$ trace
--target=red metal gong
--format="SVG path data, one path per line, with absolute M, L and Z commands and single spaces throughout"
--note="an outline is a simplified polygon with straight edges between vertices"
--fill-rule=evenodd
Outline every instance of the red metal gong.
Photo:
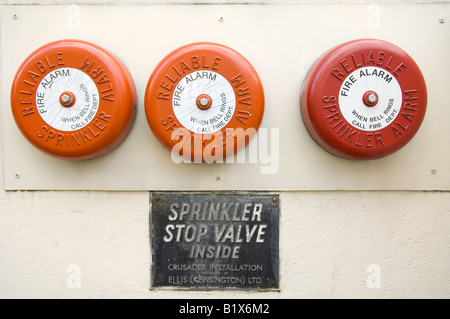
M 350 159 L 375 159 L 390 155 L 406 145 L 416 134 L 425 116 L 427 100 L 427 93 L 424 78 L 418 66 L 408 54 L 398 47 L 388 42 L 372 39 L 361 39 L 342 44 L 330 50 L 317 60 L 307 75 L 301 95 L 301 113 L 306 127 L 313 138 L 322 148 L 335 155 Z

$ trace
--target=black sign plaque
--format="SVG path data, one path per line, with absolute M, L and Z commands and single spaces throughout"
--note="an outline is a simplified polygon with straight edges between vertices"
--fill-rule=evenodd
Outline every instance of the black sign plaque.
M 212 192 L 198 193 L 161 192 L 152 194 L 150 237 L 152 251 L 151 288 L 162 288 L 204 290 L 275 290 L 279 289 L 279 195 L 266 193 L 216 193 Z

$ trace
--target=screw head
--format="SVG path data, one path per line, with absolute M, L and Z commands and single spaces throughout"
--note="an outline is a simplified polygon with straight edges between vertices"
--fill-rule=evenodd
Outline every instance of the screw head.
M 207 98 L 203 98 L 200 100 L 200 104 L 203 106 L 207 106 L 209 102 Z
M 69 103 L 71 98 L 70 97 L 69 95 L 65 94 L 61 96 L 61 100 L 65 103 Z
M 201 94 L 197 97 L 196 101 L 196 104 L 198 108 L 202 110 L 206 110 L 210 108 L 212 105 L 212 98 L 207 94 Z
M 379 100 L 377 93 L 373 91 L 366 91 L 368 92 L 364 93 L 363 98 L 362 97 L 363 102 L 366 106 L 371 107 L 375 106 L 378 102 L 378 98 Z
M 377 100 L 376 96 L 374 94 L 370 94 L 368 97 L 368 101 L 372 103 L 376 102 Z
M 60 95 L 60 104 L 65 107 L 70 107 L 74 105 L 75 103 L 75 96 L 72 92 L 66 91 Z

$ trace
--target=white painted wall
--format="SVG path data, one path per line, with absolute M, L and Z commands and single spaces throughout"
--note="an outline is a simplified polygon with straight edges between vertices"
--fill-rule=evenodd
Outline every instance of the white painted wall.
M 0 298 L 313 298 L 450 298 L 450 193 L 445 191 L 281 191 L 280 228 L 280 292 L 257 293 L 237 291 L 188 292 L 184 291 L 149 290 L 151 259 L 149 232 L 149 191 L 4 191 L 5 172 L 1 169 L 0 179 Z M 1 150 L 5 155 L 3 130 L 1 130 Z M 379 286 L 372 284 L 379 270 Z M 39 1 L 45 4 L 59 3 L 54 1 Z M 442 166 L 438 170 L 448 171 L 448 166 Z M 4 1 L 9 5 L 17 1 Z M 415 1 L 402 1 L 406 4 Z
M 449 298 L 450 275 L 448 269 L 450 258 L 448 247 L 450 243 L 450 193 L 442 192 L 283 192 L 281 197 L 280 292 L 260 293 L 221 291 L 202 292 L 164 291 L 149 291 L 151 258 L 149 236 L 149 192 L 99 192 L 93 191 L 59 192 L 1 191 L 0 196 L 0 297 L 7 298 L 193 298 L 213 297 L 222 298 Z M 374 269 L 368 267 L 378 265 L 380 272 L 380 288 L 369 288 Z M 79 289 L 75 276 L 76 266 L 80 268 Z

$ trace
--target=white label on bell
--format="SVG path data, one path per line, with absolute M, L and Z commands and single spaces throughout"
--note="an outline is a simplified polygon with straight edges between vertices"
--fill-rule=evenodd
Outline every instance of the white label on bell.
M 172 100 L 172 104 L 175 116 L 183 126 L 194 133 L 207 134 L 216 132 L 226 126 L 232 118 L 236 108 L 236 98 L 232 86 L 226 78 L 215 72 L 202 70 L 193 72 L 182 78 L 175 88 Z
M 402 105 L 402 92 L 399 83 L 391 73 L 379 67 L 364 67 L 356 70 L 349 74 L 341 86 L 339 93 L 339 108 L 346 121 L 354 127 L 366 131 L 375 131 L 380 130 L 388 126 L 398 115 Z
M 48 125 L 56 129 L 63 131 L 73 131 L 78 130 L 84 127 L 93 120 L 98 111 L 99 99 L 99 92 L 94 82 L 87 74 L 80 70 L 73 68 L 59 68 L 47 74 L 40 82 L 36 91 L 36 105 L 39 114 Z

